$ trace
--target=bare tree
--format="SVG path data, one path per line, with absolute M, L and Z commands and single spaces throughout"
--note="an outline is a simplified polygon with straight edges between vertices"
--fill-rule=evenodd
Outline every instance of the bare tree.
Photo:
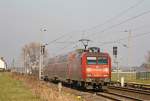
M 24 62 L 25 72 L 28 73 L 32 73 L 36 71 L 38 71 L 39 66 L 40 52 L 40 43 L 37 43 L 33 42 L 25 45 L 24 46 L 22 49 L 22 58 Z M 48 58 L 48 54 L 47 50 L 45 50 L 44 57 L 44 63 L 45 65 Z

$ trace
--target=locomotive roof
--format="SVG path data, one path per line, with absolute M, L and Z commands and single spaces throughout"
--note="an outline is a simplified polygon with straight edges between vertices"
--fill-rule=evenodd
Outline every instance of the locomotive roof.
M 83 49 L 77 49 L 77 50 L 70 52 L 67 54 L 60 55 L 49 59 L 49 63 L 52 63 L 56 61 L 63 61 L 68 60 L 66 59 L 70 56 L 73 57 L 71 56 L 76 57 L 82 57 L 83 55 L 92 56 L 106 56 L 106 57 L 110 55 L 108 53 L 100 52 L 87 52 L 89 51 L 85 52 L 84 51 Z
M 82 55 L 82 53 L 84 53 L 88 55 L 107 55 L 108 57 L 109 54 L 105 52 L 88 52 L 90 51 L 85 52 L 84 49 L 78 49 L 72 52 L 69 53 L 76 53 Z
M 70 54 L 74 54 L 73 53 L 77 55 L 78 56 L 84 55 L 83 54 L 83 53 L 88 55 L 89 56 L 95 55 L 104 56 L 108 56 L 109 54 L 108 53 L 100 52 L 87 52 L 89 51 L 85 52 L 84 49 L 77 49 L 74 51 L 70 52 L 66 54 L 60 55 L 52 58 L 52 59 L 55 58 L 61 58 L 59 57 L 68 58 L 66 57 Z
M 108 53 L 98 52 L 87 52 L 86 54 L 89 56 L 109 56 L 109 54 Z

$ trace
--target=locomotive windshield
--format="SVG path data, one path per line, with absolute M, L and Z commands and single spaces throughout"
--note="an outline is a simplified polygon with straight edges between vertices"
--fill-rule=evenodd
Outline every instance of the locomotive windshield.
M 108 64 L 108 59 L 105 57 L 98 57 L 98 64 Z
M 87 57 L 87 64 L 97 64 L 96 59 L 96 57 Z

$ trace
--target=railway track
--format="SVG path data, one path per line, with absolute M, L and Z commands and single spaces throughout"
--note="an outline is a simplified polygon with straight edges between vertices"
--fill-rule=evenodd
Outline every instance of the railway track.
M 139 89 L 128 87 L 120 87 L 112 86 L 107 87 L 110 89 L 115 89 L 125 91 L 137 93 L 141 94 L 150 95 L 150 91 L 149 90 L 145 90 Z
M 108 88 L 108 92 L 115 94 L 120 96 L 121 95 L 136 99 L 136 101 L 146 101 L 144 100 L 149 101 L 150 101 L 150 91 L 138 89 L 125 87 L 121 87 L 109 86 Z
M 89 91 L 85 92 L 79 91 L 83 93 L 79 96 L 83 96 L 86 100 L 87 96 L 87 95 L 93 98 L 92 101 L 99 101 L 100 99 L 104 99 L 101 101 L 150 101 L 150 91 L 139 90 L 135 89 L 123 88 L 119 87 L 121 88 L 114 87 L 112 88 L 110 90 L 110 87 L 108 91 L 100 92 Z M 95 95 L 95 96 L 92 95 L 96 94 Z M 85 96 L 86 94 L 86 98 Z
M 64 87 L 67 89 L 64 89 L 68 91 L 67 92 L 71 93 L 77 96 L 81 96 L 83 98 L 87 101 L 101 101 L 99 100 L 104 101 L 143 101 L 138 99 L 128 97 L 126 96 L 121 95 L 108 92 L 96 92 L 89 90 L 91 91 L 84 91 L 77 89 L 73 89 L 68 87 Z M 58 86 L 56 84 L 53 85 Z M 49 84 L 48 82 L 47 84 Z
M 88 101 L 101 101 L 99 100 L 104 101 L 146 101 L 144 100 L 149 101 L 150 99 L 150 91 L 146 91 L 137 89 L 129 88 L 123 87 L 125 88 L 112 86 L 108 87 L 108 91 L 101 92 L 97 92 L 85 90 L 84 91 L 77 88 L 71 88 L 67 86 L 65 86 L 63 87 L 70 90 L 68 91 L 77 96 L 80 96 Z
M 98 93 L 92 92 L 81 92 L 80 95 L 81 96 L 88 101 L 92 101 L 90 100 L 95 101 L 101 101 L 99 100 L 104 101 L 145 101 L 142 99 L 134 97 L 136 96 L 130 97 L 132 96 L 123 95 L 118 93 L 106 92 L 96 92 Z
M 146 84 L 133 82 L 128 82 L 130 83 L 125 83 L 125 87 L 138 89 L 141 90 L 145 90 L 150 91 L 150 84 Z M 115 86 L 120 87 L 121 86 L 120 82 L 113 82 L 113 80 L 110 84 L 111 86 Z
M 115 101 L 142 101 L 144 100 L 132 97 L 119 94 L 107 92 L 103 92 L 105 93 L 97 93 L 98 96 L 101 96 L 107 99 Z
M 134 89 L 118 87 L 108 87 L 108 90 L 103 92 L 95 92 L 91 90 L 85 90 L 76 88 L 72 88 L 67 86 L 63 86 L 62 91 L 64 91 L 70 94 L 72 94 L 76 96 L 81 96 L 81 98 L 85 99 L 87 101 L 150 101 L 150 91 L 145 91 Z M 48 86 L 54 88 L 52 89 L 58 90 L 58 86 L 57 83 L 53 83 L 49 81 L 45 82 L 46 81 L 42 81 L 40 82 Z

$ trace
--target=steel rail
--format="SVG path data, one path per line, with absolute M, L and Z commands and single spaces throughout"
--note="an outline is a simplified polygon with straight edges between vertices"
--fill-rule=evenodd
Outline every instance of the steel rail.
M 137 98 L 124 95 L 122 95 L 117 93 L 105 92 L 108 94 L 114 95 L 119 97 L 126 98 L 132 100 L 139 101 L 143 101 L 143 99 L 139 99 Z M 121 99 L 121 101 L 122 101 L 122 100 Z
M 125 91 L 129 91 L 135 93 L 143 94 L 146 95 L 150 95 L 150 91 L 139 89 L 131 88 L 123 87 L 109 86 L 108 89 L 112 89 Z
M 108 99 L 116 101 L 123 101 L 121 100 L 120 100 L 111 96 L 109 96 L 103 93 L 98 93 L 95 95 L 100 96 L 101 96 Z

